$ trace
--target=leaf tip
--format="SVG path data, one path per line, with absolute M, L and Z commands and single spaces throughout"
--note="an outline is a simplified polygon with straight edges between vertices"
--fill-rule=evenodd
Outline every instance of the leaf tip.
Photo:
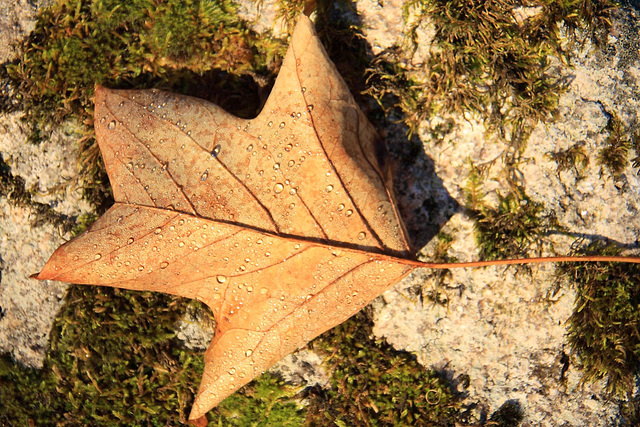
M 316 8 L 316 0 L 308 0 L 305 4 L 304 11 L 303 9 L 303 14 L 307 16 L 307 17 L 311 17 L 310 16 Z
M 208 421 L 205 415 L 203 415 L 196 419 L 191 419 L 189 420 L 189 424 L 197 427 L 206 427 L 208 423 Z

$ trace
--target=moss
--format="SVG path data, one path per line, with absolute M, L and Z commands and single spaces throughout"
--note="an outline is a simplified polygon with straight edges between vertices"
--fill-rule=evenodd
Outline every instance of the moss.
M 524 413 L 519 404 L 511 401 L 507 401 L 496 411 L 491 416 L 487 425 L 498 427 L 516 427 L 520 425 L 524 418 Z
M 581 30 L 595 40 L 600 40 L 610 26 L 610 14 L 616 3 L 610 0 L 535 0 L 527 3 L 526 7 L 537 7 L 541 10 L 532 18 L 518 23 L 512 11 L 523 3 L 511 0 L 486 1 L 482 0 L 412 0 L 405 4 L 408 47 L 391 50 L 380 56 L 372 68 L 370 92 L 384 105 L 400 109 L 411 131 L 415 131 L 421 122 L 436 115 L 445 116 L 472 111 L 478 113 L 493 133 L 511 142 L 516 152 L 522 150 L 533 127 L 539 120 L 551 117 L 565 88 L 561 77 L 551 71 L 550 57 L 556 57 L 567 64 L 571 45 L 564 43 L 563 27 L 570 39 L 575 41 L 577 32 Z M 420 25 L 434 25 L 434 46 L 424 64 L 412 65 L 410 59 L 418 45 L 417 30 Z
M 640 397 L 633 397 L 631 400 L 621 403 L 621 420 L 620 425 L 624 427 L 631 427 L 635 426 L 640 425 Z
M 474 229 L 475 239 L 478 246 L 480 259 L 487 260 L 492 260 L 527 256 L 530 250 L 534 248 L 541 249 L 544 235 L 549 228 L 559 228 L 553 215 L 543 215 L 544 208 L 543 204 L 531 200 L 521 188 L 514 188 L 505 195 L 498 193 L 498 202 L 496 207 L 489 206 L 484 200 L 484 196 L 482 192 L 481 173 L 474 167 L 470 174 L 465 191 L 466 208 L 475 220 Z
M 413 356 L 407 353 L 394 351 L 388 344 L 371 338 L 372 323 L 366 314 L 362 312 L 312 342 L 312 348 L 329 356 L 326 365 L 332 372 L 332 388 L 325 393 L 313 393 L 308 397 L 310 401 L 307 423 L 316 426 L 347 426 L 418 425 L 443 426 L 455 425 L 460 405 L 445 382 L 432 372 L 419 365 Z
M 585 177 L 585 173 L 589 165 L 589 157 L 583 143 L 577 143 L 565 150 L 559 150 L 561 151 L 547 153 L 550 158 L 557 163 L 557 173 L 560 177 L 561 172 L 572 171 L 577 179 L 582 179 Z
M 269 373 L 265 373 L 243 389 L 240 393 L 234 394 L 223 401 L 215 410 L 215 414 L 209 416 L 211 423 L 219 425 L 244 427 L 245 426 L 298 426 L 303 424 L 305 417 L 305 412 L 300 404 L 293 400 L 300 389 L 284 384 L 276 375 Z
M 583 375 L 582 382 L 590 382 L 606 379 L 605 390 L 611 397 L 623 399 L 629 397 L 637 377 L 640 373 L 640 281 L 640 267 L 636 264 L 608 263 L 586 263 L 560 264 L 559 275 L 569 281 L 577 293 L 574 311 L 568 322 L 568 340 L 571 347 L 577 354 L 582 366 Z M 577 252 L 578 255 L 596 254 L 609 255 L 618 255 L 621 251 L 614 246 L 597 242 L 588 245 Z
M 610 177 L 614 179 L 618 179 L 629 164 L 628 156 L 632 145 L 631 137 L 629 133 L 616 113 L 609 115 L 609 119 L 607 125 L 602 131 L 609 132 L 604 145 L 598 152 L 597 157 L 597 164 L 601 166 L 603 170 L 607 171 Z
M 161 294 L 131 292 L 109 288 L 71 286 L 66 303 L 56 320 L 51 335 L 50 347 L 42 372 L 21 367 L 4 356 L 0 361 L 0 424 L 7 425 L 100 425 L 144 426 L 184 424 L 202 374 L 203 358 L 201 354 L 182 348 L 175 339 L 175 325 L 188 304 L 197 304 Z M 303 417 L 297 404 L 290 399 L 294 392 L 272 376 L 263 376 L 210 413 L 209 418 L 225 425 L 288 425 L 297 425 Z
M 522 193 L 509 193 L 505 196 L 498 194 L 499 201 L 497 208 L 483 207 L 476 213 L 475 234 L 476 240 L 480 250 L 480 258 L 486 260 L 503 259 L 518 256 L 525 256 L 532 245 L 540 246 L 542 236 L 546 228 L 541 215 L 544 205 L 532 201 Z

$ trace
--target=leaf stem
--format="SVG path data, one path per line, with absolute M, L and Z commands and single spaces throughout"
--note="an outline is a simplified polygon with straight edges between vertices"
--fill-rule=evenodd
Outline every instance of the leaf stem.
M 459 262 L 447 263 L 430 263 L 403 259 L 399 262 L 417 267 L 439 269 L 462 268 L 468 268 L 483 267 L 497 265 L 503 265 L 526 264 L 552 262 L 611 262 L 634 263 L 640 264 L 640 257 L 610 256 L 594 256 L 563 256 L 541 257 L 484 261 Z

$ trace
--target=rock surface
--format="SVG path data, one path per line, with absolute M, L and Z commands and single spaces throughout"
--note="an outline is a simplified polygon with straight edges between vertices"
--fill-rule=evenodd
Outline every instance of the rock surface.
M 41 368 L 48 345 L 49 333 L 54 317 L 62 304 L 67 285 L 56 282 L 30 280 L 30 275 L 38 271 L 57 247 L 72 236 L 62 233 L 60 227 L 41 220 L 34 206 L 17 206 L 6 198 L 0 197 L 0 305 L 0 352 L 7 352 L 26 365 Z M 78 189 L 67 184 L 75 176 L 77 167 L 75 150 L 68 147 L 74 147 L 79 135 L 56 130 L 50 138 L 37 145 L 27 142 L 29 130 L 24 128 L 20 120 L 21 113 L 12 113 L 0 116 L 0 155 L 3 165 L 13 177 L 24 180 L 24 187 L 33 191 L 32 201 L 53 207 L 53 212 L 61 216 L 71 217 L 92 211 L 90 206 L 82 200 Z
M 35 17 L 38 10 L 50 4 L 52 0 L 38 0 L 34 1 L 26 0 L 3 0 L 0 4 L 0 64 L 12 60 L 19 51 L 19 47 L 26 36 L 32 31 L 35 26 Z
M 573 311 L 574 291 L 563 287 L 555 294 L 554 265 L 540 265 L 530 271 L 511 267 L 453 270 L 445 280 L 446 306 L 420 301 L 415 289 L 424 293 L 436 289 L 436 279 L 425 270 L 414 273 L 375 302 L 375 336 L 386 338 L 394 347 L 415 353 L 420 363 L 441 371 L 457 384 L 464 384 L 468 374 L 468 386 L 459 388 L 465 393 L 467 403 L 480 403 L 480 421 L 508 401 L 517 403 L 525 412 L 524 426 L 611 426 L 620 423 L 616 404 L 607 401 L 602 392 L 603 383 L 581 386 L 577 361 L 565 342 L 566 321 Z M 545 204 L 545 213 L 555 213 L 559 221 L 573 236 L 549 235 L 549 242 L 558 254 L 568 253 L 575 239 L 612 241 L 631 249 L 639 247 L 640 219 L 638 215 L 640 180 L 630 162 L 619 178 L 614 179 L 598 165 L 596 156 L 609 133 L 604 128 L 615 114 L 627 128 L 638 131 L 638 77 L 640 70 L 637 55 L 637 22 L 637 12 L 626 9 L 618 12 L 608 44 L 600 51 L 589 45 L 574 53 L 573 67 L 562 71 L 571 82 L 568 92 L 561 97 L 557 120 L 537 125 L 528 142 L 520 169 L 526 194 L 534 201 Z M 472 117 L 457 118 L 453 132 L 437 145 L 429 132 L 435 123 L 423 123 L 420 139 L 442 185 L 457 202 L 464 204 L 464 187 L 469 174 L 469 159 L 475 164 L 488 163 L 499 157 L 505 146 L 486 137 L 484 127 Z M 463 262 L 477 259 L 472 222 L 463 212 L 457 212 L 442 229 L 455 239 L 450 255 Z M 548 153 L 566 149 L 577 143 L 584 144 L 590 160 L 580 180 L 573 171 L 560 172 Z M 502 165 L 497 161 L 484 181 L 488 201 L 496 201 L 496 192 L 501 186 Z M 421 171 L 412 169 L 405 174 L 416 178 L 408 186 L 423 186 Z M 401 206 L 406 204 L 405 193 L 399 196 Z

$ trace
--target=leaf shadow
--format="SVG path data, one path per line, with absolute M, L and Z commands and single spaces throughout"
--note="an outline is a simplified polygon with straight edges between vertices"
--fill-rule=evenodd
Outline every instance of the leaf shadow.
M 397 196 L 397 203 L 402 217 L 415 250 L 419 250 L 425 246 L 435 237 L 454 214 L 462 210 L 458 202 L 450 195 L 441 179 L 436 173 L 433 159 L 424 152 L 422 142 L 418 137 L 414 136 L 407 138 L 408 127 L 402 123 L 393 123 L 385 127 L 387 135 L 386 145 L 396 163 L 394 181 L 394 189 Z

